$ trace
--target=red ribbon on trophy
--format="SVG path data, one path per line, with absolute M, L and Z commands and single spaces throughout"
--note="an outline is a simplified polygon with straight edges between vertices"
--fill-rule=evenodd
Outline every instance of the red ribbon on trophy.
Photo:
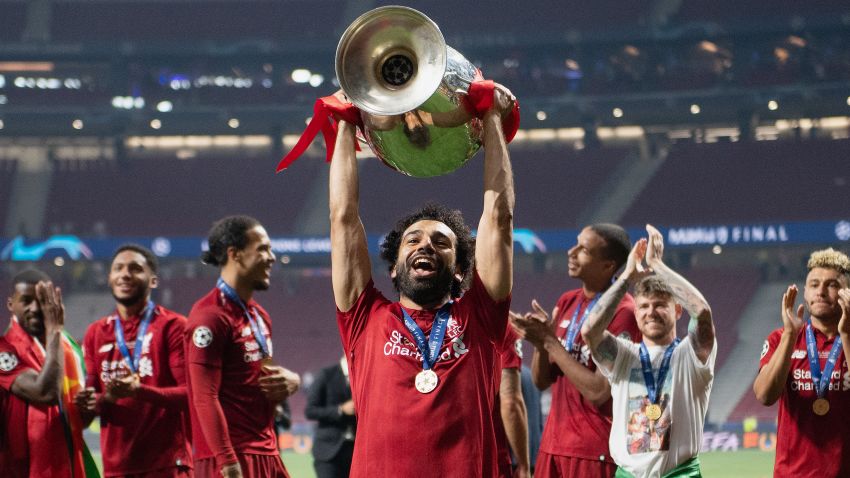
M 335 94 L 317 99 L 314 105 L 314 113 L 312 118 L 293 149 L 279 162 L 276 172 L 280 172 L 288 167 L 299 157 L 303 154 L 321 130 L 327 149 L 326 161 L 330 162 L 333 155 L 337 133 L 337 118 L 361 127 L 362 123 L 359 110 L 352 103 L 342 102 Z M 355 142 L 358 152 L 360 147 Z
M 468 93 L 465 98 L 467 110 L 480 118 L 492 107 L 495 91 L 495 83 L 491 80 L 476 80 L 470 84 Z M 519 101 L 514 101 L 513 107 L 509 114 L 502 119 L 502 127 L 506 143 L 510 143 L 515 136 L 518 130 L 520 121 Z
M 276 171 L 279 172 L 287 168 L 306 151 L 321 130 L 326 146 L 326 161 L 330 162 L 333 156 L 337 132 L 337 118 L 355 125 L 359 128 L 363 126 L 359 109 L 351 103 L 341 101 L 335 94 L 317 99 L 314 105 L 314 113 L 312 118 L 293 149 L 279 162 Z M 480 118 L 492 107 L 495 90 L 495 83 L 491 80 L 476 80 L 470 84 L 464 106 L 472 114 Z M 503 118 L 502 125 L 506 143 L 512 141 L 519 127 L 520 118 L 518 102 L 515 101 L 511 112 Z M 360 146 L 355 143 L 358 150 Z

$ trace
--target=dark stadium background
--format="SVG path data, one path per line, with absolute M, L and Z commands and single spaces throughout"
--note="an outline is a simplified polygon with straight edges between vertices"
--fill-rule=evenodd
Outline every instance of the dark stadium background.
M 449 1 L 399 2 L 427 13 L 441 28 L 448 42 L 493 79 L 510 87 L 522 103 L 522 127 L 511 147 L 517 190 L 516 225 L 526 242 L 517 244 L 514 309 L 525 310 L 533 297 L 550 307 L 561 292 L 576 285 L 567 278 L 565 252 L 581 226 L 596 221 L 619 222 L 634 232 L 649 221 L 666 233 L 668 260 L 704 291 L 716 315 L 719 351 L 704 448 L 705 476 L 770 476 L 776 410 L 755 403 L 750 388 L 765 335 L 780 324 L 779 301 L 786 285 L 803 280 L 808 251 L 828 246 L 850 251 L 850 6 L 844 1 L 743 0 Z M 11 275 L 34 264 L 51 274 L 66 291 L 69 331 L 81 338 L 89 321 L 111 312 L 111 298 L 105 283 L 109 250 L 128 237 L 154 247 L 164 264 L 157 301 L 183 313 L 214 284 L 215 271 L 199 263 L 200 242 L 215 218 L 242 212 L 260 218 L 275 239 L 280 263 L 273 273 L 272 288 L 258 297 L 273 316 L 276 360 L 300 373 L 308 386 L 312 373 L 340 356 L 329 277 L 326 165 L 321 140 L 285 173 L 274 175 L 275 162 L 296 142 L 317 98 L 336 91 L 333 60 L 338 36 L 357 15 L 388 2 L 331 0 L 147 0 L 0 0 L 0 287 L 8 291 Z M 362 216 L 370 237 L 379 238 L 399 215 L 432 198 L 461 209 L 473 225 L 480 214 L 481 157 L 451 175 L 430 179 L 405 178 L 365 153 L 361 168 Z M 291 399 L 295 428 L 281 440 L 293 476 L 308 476 L 310 424 L 303 418 L 304 392 Z M 376 256 L 372 261 L 382 289 L 391 293 L 384 266 Z

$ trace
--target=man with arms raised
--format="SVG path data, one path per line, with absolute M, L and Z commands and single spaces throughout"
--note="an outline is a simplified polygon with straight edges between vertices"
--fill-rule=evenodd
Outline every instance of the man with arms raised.
M 100 414 L 101 442 L 105 476 L 164 477 L 190 477 L 192 469 L 184 361 L 184 337 L 186 318 L 153 302 L 151 296 L 158 283 L 158 261 L 151 251 L 139 245 L 128 244 L 119 247 L 113 255 L 108 280 L 116 305 L 114 312 L 92 323 L 87 330 L 83 344 L 87 373 L 87 388 L 78 393 L 75 400 L 87 423 Z
M 535 346 L 532 364 L 532 376 L 537 387 L 542 390 L 552 386 L 551 410 L 545 426 L 535 467 L 535 476 L 541 478 L 571 477 L 594 478 L 609 478 L 615 474 L 616 466 L 609 453 L 608 442 L 611 424 L 610 386 L 604 376 L 599 373 L 579 332 L 594 305 L 611 284 L 616 273 L 626 261 L 630 248 L 628 233 L 618 225 L 601 223 L 585 227 L 577 238 L 577 242 L 568 252 L 570 277 L 581 280 L 583 287 L 565 292 L 559 299 L 552 314 L 553 322 L 535 300 L 532 304 L 534 311 L 524 315 L 512 314 L 512 323 L 524 338 Z M 631 340 L 639 340 L 639 333 L 634 318 L 634 303 L 630 294 L 624 294 L 617 304 L 617 308 L 608 330 L 616 336 L 623 336 Z
M 847 255 L 829 248 L 812 253 L 808 262 L 808 272 L 804 288 L 804 303 L 795 308 L 798 290 L 796 285 L 789 286 L 783 297 L 782 310 L 783 327 L 773 331 L 765 342 L 760 361 L 760 369 L 753 387 L 757 400 L 769 406 L 780 400 L 774 476 L 815 477 L 850 477 L 850 439 L 846 427 L 850 419 L 850 374 L 847 363 L 850 346 L 850 262 Z M 808 309 L 809 318 L 803 316 Z
M 342 120 L 330 170 L 330 211 L 332 254 L 332 279 L 341 337 L 349 365 L 352 391 L 359 423 L 351 473 L 352 478 L 379 476 L 414 476 L 424 473 L 436 476 L 475 478 L 496 476 L 496 461 L 493 416 L 497 346 L 505 336 L 512 280 L 513 179 L 500 116 L 508 111 L 513 98 L 501 86 L 495 91 L 494 106 L 484 115 L 484 206 L 475 243 L 459 212 L 431 205 L 401 220 L 382 244 L 382 257 L 388 261 L 390 273 L 401 298 L 397 303 L 386 299 L 373 285 L 365 231 L 359 216 L 359 190 L 354 127 Z M 460 299 L 465 282 L 472 284 Z
M 619 466 L 615 476 L 619 478 L 642 477 L 699 477 L 700 473 L 698 454 L 701 446 L 703 426 L 714 375 L 714 366 L 717 348 L 710 307 L 700 292 L 692 284 L 662 262 L 663 242 L 661 233 L 647 224 L 648 240 L 642 239 L 636 243 L 621 277 L 606 291 L 582 328 L 582 334 L 591 351 L 594 360 L 611 384 L 613 419 L 609 444 L 612 456 Z M 642 342 L 638 344 L 615 336 L 606 329 L 613 317 L 618 304 L 631 284 L 635 285 L 635 314 L 642 336 Z M 676 324 L 684 306 L 691 318 L 688 336 L 681 340 L 676 337 Z M 641 265 L 644 255 L 648 269 Z
M 204 478 L 223 477 L 283 478 L 288 476 L 278 451 L 274 430 L 275 406 L 296 391 L 300 383 L 298 375 L 272 363 L 271 321 L 268 314 L 253 298 L 254 291 L 268 289 L 270 285 L 270 272 L 275 259 L 266 229 L 255 219 L 247 216 L 230 216 L 215 222 L 208 236 L 209 249 L 203 256 L 204 263 L 220 267 L 220 276 L 215 287 L 194 305 L 189 315 L 185 339 L 190 405 L 196 476 Z

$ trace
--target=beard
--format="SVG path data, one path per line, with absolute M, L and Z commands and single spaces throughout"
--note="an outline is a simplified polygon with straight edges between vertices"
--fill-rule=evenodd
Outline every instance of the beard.
M 426 278 L 419 278 L 412 276 L 411 270 L 406 263 L 400 263 L 397 267 L 397 277 L 396 284 L 399 292 L 421 306 L 428 306 L 442 302 L 446 296 L 450 294 L 454 279 L 451 268 L 445 267 L 440 268 L 434 276 Z
M 145 300 L 148 294 L 149 289 L 145 287 L 139 287 L 136 292 L 128 296 L 124 297 L 119 297 L 113 291 L 113 296 L 116 301 L 123 306 L 128 307 L 135 305 Z

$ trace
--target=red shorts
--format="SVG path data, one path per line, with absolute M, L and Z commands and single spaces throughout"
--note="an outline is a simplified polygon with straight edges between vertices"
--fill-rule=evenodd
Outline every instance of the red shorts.
M 240 464 L 243 478 L 290 478 L 279 455 L 236 454 Z M 221 478 L 221 470 L 216 465 L 214 457 L 203 459 L 195 460 L 195 478 Z
M 143 473 L 124 475 L 119 475 L 123 478 L 193 478 L 194 474 L 191 468 L 183 466 L 171 467 L 153 471 Z
M 534 474 L 535 478 L 613 478 L 616 472 L 617 468 L 616 464 L 600 460 L 593 460 L 557 455 L 553 455 L 540 451 L 536 460 Z

